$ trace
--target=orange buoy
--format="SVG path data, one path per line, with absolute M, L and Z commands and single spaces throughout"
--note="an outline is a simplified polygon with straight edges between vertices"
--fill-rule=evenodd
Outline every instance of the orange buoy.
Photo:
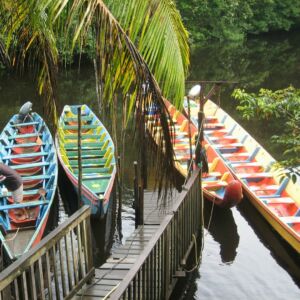
M 224 205 L 226 202 L 226 206 L 227 206 L 231 207 L 240 203 L 243 197 L 242 188 L 241 184 L 238 180 L 234 180 L 229 183 L 228 184 L 225 189 L 225 194 L 223 200 L 224 198 Z

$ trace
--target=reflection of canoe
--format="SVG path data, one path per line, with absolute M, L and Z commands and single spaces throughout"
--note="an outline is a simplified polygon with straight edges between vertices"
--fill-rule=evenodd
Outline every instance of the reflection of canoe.
M 239 243 L 240 238 L 238 233 L 237 226 L 234 219 L 233 214 L 231 209 L 221 209 L 217 207 L 212 209 L 212 205 L 210 202 L 206 202 L 207 205 L 204 205 L 204 218 L 205 222 L 204 225 L 215 241 L 220 244 L 220 256 L 223 263 L 229 264 L 233 262 L 237 254 L 237 250 Z M 240 203 L 239 207 L 242 205 Z
M 245 192 L 252 203 L 273 227 L 296 251 L 300 253 L 300 188 L 299 184 L 293 182 L 286 177 L 280 177 L 281 171 L 273 168 L 272 165 L 275 161 L 267 151 L 255 140 L 234 120 L 225 112 L 211 101 L 207 101 L 204 111 L 208 121 L 209 128 L 205 128 L 205 136 L 209 140 L 220 155 L 224 159 L 231 170 L 240 180 L 243 186 Z M 191 100 L 191 113 L 193 121 L 197 124 L 198 105 Z
M 23 202 L 19 204 L 14 203 L 10 193 L 6 196 L 0 194 L 0 222 L 1 230 L 0 234 L 1 242 L 10 260 L 15 259 L 27 251 L 34 245 L 40 241 L 44 233 L 56 190 L 58 169 L 56 153 L 50 131 L 41 117 L 36 113 L 30 113 L 21 123 L 18 119 L 18 115 L 13 116 L 5 127 L 0 136 L 0 157 L 4 164 L 8 165 L 17 171 L 21 176 L 23 180 L 24 191 Z M 41 195 L 42 191 L 46 192 L 45 196 Z M 2 186 L 0 183 L 0 191 Z
M 209 167 L 209 173 L 203 173 L 202 180 L 202 185 L 205 198 L 213 202 L 220 207 L 228 208 L 233 206 L 240 202 L 242 198 L 242 194 L 240 185 L 234 178 L 222 160 L 218 156 L 215 150 L 209 144 L 204 141 L 203 145 L 206 149 L 207 158 Z M 167 101 L 164 101 L 175 124 L 175 132 L 173 137 L 175 157 L 175 165 L 178 171 L 185 177 L 187 177 L 189 161 L 190 159 L 189 132 L 189 123 L 186 117 Z M 192 152 L 195 153 L 195 146 L 197 138 L 197 128 L 192 124 L 190 124 L 191 137 L 192 143 Z M 153 119 L 153 122 L 157 122 L 157 125 L 152 128 L 159 126 L 159 120 L 155 119 L 155 114 L 153 114 L 148 117 Z
M 114 144 L 108 132 L 101 122 L 87 105 L 81 105 L 81 149 L 82 183 L 82 202 L 90 206 L 92 210 L 92 215 L 103 216 L 107 211 L 113 188 L 116 171 L 114 152 Z M 59 160 L 68 177 L 78 192 L 78 178 L 79 174 L 78 157 L 78 116 L 77 114 L 79 105 L 65 106 L 59 121 L 58 132 L 56 141 Z

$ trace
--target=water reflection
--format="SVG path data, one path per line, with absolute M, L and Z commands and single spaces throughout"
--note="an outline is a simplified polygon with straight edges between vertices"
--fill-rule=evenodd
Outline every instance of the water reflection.
M 259 87 L 273 88 L 275 85 L 277 89 L 283 88 L 290 84 L 296 86 L 300 85 L 299 69 L 297 67 L 300 60 L 300 51 L 296 51 L 300 46 L 299 30 L 288 34 L 285 33 L 251 38 L 241 43 L 210 43 L 206 46 L 196 47 L 193 51 L 191 61 L 192 68 L 190 75 L 190 80 L 221 80 L 234 81 L 248 89 L 256 89 Z
M 222 209 L 216 206 L 213 206 L 210 202 L 206 201 L 204 207 L 204 213 L 205 221 L 204 225 L 215 241 L 220 244 L 220 256 L 223 263 L 232 264 L 237 254 L 237 250 L 239 243 L 239 237 L 236 223 L 235 223 L 231 209 Z
M 300 287 L 300 256 L 296 252 L 288 243 L 283 240 L 249 202 L 246 198 L 239 206 L 238 209 L 243 217 L 247 220 L 249 225 L 253 228 L 257 236 L 267 249 L 269 249 L 271 254 L 279 265 L 288 271 L 288 272 L 293 279 L 296 284 Z

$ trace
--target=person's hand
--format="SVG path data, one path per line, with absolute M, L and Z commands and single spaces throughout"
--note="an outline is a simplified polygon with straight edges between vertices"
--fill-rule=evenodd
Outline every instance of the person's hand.
M 2 197 L 3 196 L 7 196 L 8 195 L 8 191 L 4 186 L 1 190 Z
M 4 181 L 6 178 L 6 176 L 2 175 L 0 175 L 0 182 Z

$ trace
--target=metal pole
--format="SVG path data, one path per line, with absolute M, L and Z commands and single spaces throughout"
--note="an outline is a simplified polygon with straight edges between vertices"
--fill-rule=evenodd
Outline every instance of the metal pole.
M 189 177 L 191 172 L 193 168 L 193 157 L 192 148 L 191 133 L 191 129 L 190 125 L 191 121 L 190 116 L 191 116 L 190 111 L 190 100 L 188 95 L 187 99 L 188 103 L 188 128 L 189 142 L 190 158 L 190 163 L 188 167 L 188 177 Z M 191 169 L 190 167 L 191 164 Z
M 77 109 L 78 123 L 78 209 L 81 205 L 82 201 L 82 173 L 81 154 L 81 107 L 80 105 Z

